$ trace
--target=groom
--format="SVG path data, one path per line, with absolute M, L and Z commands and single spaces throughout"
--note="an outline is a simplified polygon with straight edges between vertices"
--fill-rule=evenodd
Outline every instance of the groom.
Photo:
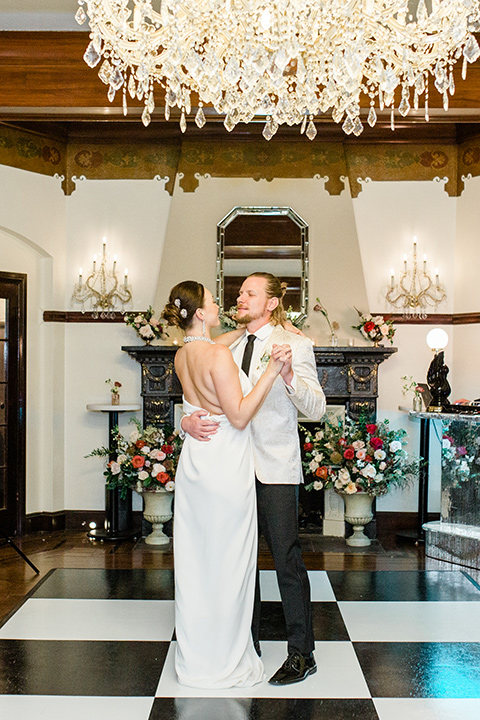
M 242 284 L 237 301 L 237 323 L 246 329 L 238 339 L 238 331 L 221 335 L 221 343 L 234 342 L 230 347 L 235 361 L 246 373 L 254 385 L 264 370 L 273 344 L 289 344 L 292 349 L 292 360 L 285 363 L 280 375 L 251 424 L 256 482 L 259 531 L 263 533 L 273 556 L 287 629 L 288 658 L 268 682 L 275 685 L 284 685 L 300 681 L 316 671 L 309 580 L 302 556 L 298 535 L 298 485 L 303 482 L 297 421 L 299 412 L 311 420 L 319 420 L 325 412 L 325 397 L 318 381 L 312 345 L 308 338 L 287 331 L 280 325 L 285 316 L 282 301 L 284 290 L 278 278 L 268 273 L 259 273 L 248 276 Z M 182 429 L 198 440 L 207 440 L 216 430 L 216 424 L 201 418 L 202 410 L 182 419 Z M 260 655 L 259 635 L 260 625 L 260 592 L 257 575 L 257 583 L 252 631 L 255 647 Z

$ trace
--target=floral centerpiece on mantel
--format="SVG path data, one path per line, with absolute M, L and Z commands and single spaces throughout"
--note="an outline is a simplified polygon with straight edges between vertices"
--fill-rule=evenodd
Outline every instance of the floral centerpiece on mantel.
M 175 476 L 181 449 L 182 441 L 178 433 L 166 431 L 161 427 L 147 426 L 144 430 L 136 418 L 129 421 L 137 426 L 126 439 L 117 428 L 114 438 L 114 444 L 112 448 L 101 447 L 92 451 L 89 456 L 110 457 L 115 454 L 116 458 L 107 462 L 104 473 L 108 489 L 118 489 L 121 498 L 125 498 L 129 488 L 139 492 L 154 492 L 160 489 L 173 493 L 175 486 Z
M 154 316 L 154 312 L 152 306 L 149 306 L 146 312 L 128 314 L 124 316 L 124 321 L 126 325 L 133 328 L 137 334 L 146 344 L 150 344 L 154 339 L 163 337 L 165 333 L 164 325 Z
M 322 428 L 308 429 L 304 427 L 303 464 L 306 476 L 305 490 L 319 490 L 331 488 L 340 493 L 352 494 L 364 491 L 373 497 L 384 495 L 394 487 L 406 487 L 418 476 L 418 460 L 410 458 L 403 446 L 407 443 L 407 434 L 405 430 L 391 430 L 388 420 L 373 423 L 363 416 L 356 422 L 347 417 L 344 421 L 332 422 L 327 420 Z
M 364 338 L 371 341 L 377 346 L 382 340 L 387 339 L 393 346 L 393 338 L 395 334 L 395 330 L 392 320 L 379 315 L 380 316 L 373 316 L 369 314 L 363 314 L 355 307 L 360 319 L 360 323 L 351 327 L 360 331 Z

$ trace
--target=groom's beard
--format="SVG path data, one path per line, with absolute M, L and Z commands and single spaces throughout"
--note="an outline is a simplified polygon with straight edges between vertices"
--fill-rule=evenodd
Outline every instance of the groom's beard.
M 241 314 L 237 313 L 233 318 L 239 325 L 247 325 L 254 321 L 261 319 L 267 316 L 267 305 L 266 303 L 262 311 L 252 312 L 245 314 Z

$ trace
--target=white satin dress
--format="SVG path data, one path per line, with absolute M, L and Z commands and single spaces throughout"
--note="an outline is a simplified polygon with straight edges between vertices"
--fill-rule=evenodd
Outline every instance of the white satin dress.
M 225 415 L 211 416 L 221 424 L 209 442 L 200 442 L 186 435 L 176 476 L 174 524 L 175 602 L 176 649 L 175 666 L 179 684 L 197 688 L 223 688 L 251 686 L 264 680 L 263 664 L 254 649 L 251 633 L 257 553 L 257 524 L 254 470 L 249 427 L 242 431 L 235 429 Z M 188 415 L 199 409 L 184 400 L 184 411 Z M 243 392 L 248 379 L 240 372 Z

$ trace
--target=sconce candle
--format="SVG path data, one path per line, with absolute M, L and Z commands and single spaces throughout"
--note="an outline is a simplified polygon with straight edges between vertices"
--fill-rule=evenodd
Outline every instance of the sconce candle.
M 79 278 L 78 282 L 81 287 L 82 283 L 82 269 L 80 266 L 79 271 Z
M 125 290 L 128 286 L 128 270 L 126 267 L 125 271 L 124 280 L 124 284 Z

